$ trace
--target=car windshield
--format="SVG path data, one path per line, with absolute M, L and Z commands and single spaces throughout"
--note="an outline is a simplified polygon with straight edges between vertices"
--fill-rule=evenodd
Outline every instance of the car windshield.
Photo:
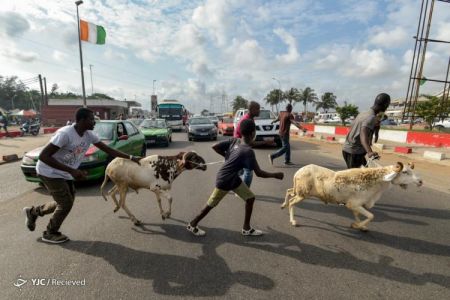
M 166 124 L 164 120 L 144 120 L 141 124 L 141 128 L 166 128 Z
M 134 125 L 139 126 L 143 121 L 143 119 L 129 119 L 129 121 L 131 121 Z
M 274 118 L 272 114 L 269 110 L 260 110 L 260 113 L 258 117 L 255 117 L 255 119 L 274 119 Z
M 94 130 L 93 130 L 101 140 L 112 140 L 113 138 L 113 131 L 115 127 L 115 123 L 104 122 L 97 122 L 95 125 Z
M 206 118 L 192 118 L 194 119 L 190 119 L 189 122 L 190 125 L 195 125 L 206 124 L 210 124 L 212 123 L 210 119 Z
M 233 119 L 229 118 L 224 118 L 222 122 L 225 123 L 233 123 Z
M 208 117 L 211 121 L 216 122 L 218 122 L 218 118 L 214 116 L 209 116 L 211 117 Z

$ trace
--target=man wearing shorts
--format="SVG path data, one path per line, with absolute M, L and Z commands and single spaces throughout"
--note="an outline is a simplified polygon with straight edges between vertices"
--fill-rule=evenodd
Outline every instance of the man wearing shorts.
M 240 125 L 241 139 L 235 138 L 215 144 L 213 148 L 217 153 L 225 157 L 225 162 L 219 171 L 216 178 L 216 186 L 205 206 L 200 213 L 187 225 L 187 229 L 196 236 L 203 236 L 207 233 L 197 226 L 200 221 L 227 195 L 229 191 L 233 191 L 246 202 L 244 224 L 242 230 L 242 235 L 249 236 L 258 236 L 263 234 L 262 231 L 255 229 L 250 226 L 250 221 L 255 200 L 255 196 L 248 186 L 243 182 L 239 176 L 239 171 L 245 168 L 255 172 L 256 176 L 264 178 L 270 178 L 283 179 L 284 174 L 280 172 L 276 173 L 271 173 L 261 170 L 258 164 L 253 150 L 250 145 L 256 136 L 256 128 L 253 120 L 248 119 L 242 121 Z

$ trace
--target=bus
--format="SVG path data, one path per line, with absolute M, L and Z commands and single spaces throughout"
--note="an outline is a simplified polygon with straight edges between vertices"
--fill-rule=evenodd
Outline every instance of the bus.
M 157 117 L 160 118 L 165 119 L 170 128 L 174 130 L 183 130 L 185 123 L 187 119 L 187 112 L 183 104 L 176 100 L 164 100 L 157 105 Z

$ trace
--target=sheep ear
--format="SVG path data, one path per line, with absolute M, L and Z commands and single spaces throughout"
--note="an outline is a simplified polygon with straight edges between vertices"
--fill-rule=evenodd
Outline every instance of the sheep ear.
M 413 162 L 409 162 L 408 165 L 411 169 L 414 169 L 415 166 Z
M 399 162 L 397 162 L 397 164 L 394 169 L 394 170 L 396 173 L 400 173 L 403 169 L 404 165 L 403 167 L 403 163 Z
M 178 154 L 177 155 L 176 157 L 178 157 L 176 158 L 180 160 L 183 159 L 184 155 L 186 152 L 181 152 Z
M 389 182 L 393 180 L 398 174 L 397 172 L 392 172 L 388 174 L 383 177 L 383 181 Z

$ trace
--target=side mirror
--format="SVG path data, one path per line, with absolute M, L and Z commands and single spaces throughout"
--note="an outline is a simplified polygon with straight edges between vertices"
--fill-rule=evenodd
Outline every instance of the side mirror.
M 120 141 L 124 140 L 128 140 L 128 135 L 122 135 L 117 139 Z

